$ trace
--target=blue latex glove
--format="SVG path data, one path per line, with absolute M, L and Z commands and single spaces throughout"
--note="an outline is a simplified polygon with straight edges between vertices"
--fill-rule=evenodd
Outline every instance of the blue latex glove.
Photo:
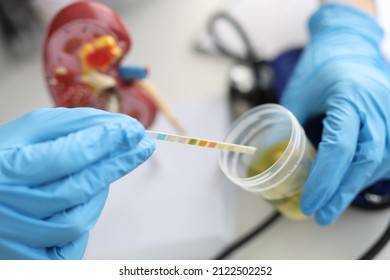
M 316 158 L 310 174 L 305 184 L 302 196 L 301 207 L 303 212 L 308 215 L 315 214 L 316 221 L 320 224 L 331 224 L 350 204 L 359 192 L 379 179 L 390 179 L 390 70 L 380 51 L 380 43 L 383 36 L 383 32 L 373 17 L 351 6 L 336 4 L 328 4 L 322 6 L 309 20 L 310 41 L 304 51 L 284 93 L 281 104 L 289 108 L 302 124 L 316 116 L 325 115 L 323 122 L 324 127 Z
M 125 115 L 115 114 L 88 108 L 66 109 L 62 108 L 40 109 L 27 114 L 0 127 L 0 259 L 81 259 L 87 244 L 89 230 L 94 226 L 103 208 L 108 192 L 108 185 L 123 176 L 145 161 L 153 153 L 155 146 L 154 141 L 144 137 L 144 128 L 139 122 Z

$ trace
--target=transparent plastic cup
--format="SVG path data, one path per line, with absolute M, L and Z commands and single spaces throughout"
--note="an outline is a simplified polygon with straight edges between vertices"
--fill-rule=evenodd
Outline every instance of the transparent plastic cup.
M 219 151 L 219 164 L 222 171 L 233 183 L 246 190 L 259 195 L 271 204 L 283 215 L 289 218 L 299 220 L 309 218 L 300 211 L 300 202 L 303 185 L 309 174 L 315 155 L 315 150 L 307 138 L 303 129 L 292 113 L 281 105 L 273 104 L 265 104 L 253 108 L 237 119 L 231 126 L 225 140 L 226 142 L 258 147 L 256 153 L 251 155 L 222 150 Z

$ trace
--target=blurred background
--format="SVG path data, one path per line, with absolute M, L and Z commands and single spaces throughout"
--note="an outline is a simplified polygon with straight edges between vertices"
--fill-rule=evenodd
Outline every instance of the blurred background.
M 212 93 L 222 93 L 225 75 L 222 64 L 228 65 L 229 61 L 225 61 L 221 59 L 210 59 L 195 53 L 192 46 L 205 23 L 206 19 L 219 7 L 229 1 L 202 1 L 189 4 L 181 1 L 138 0 L 126 1 L 116 0 L 112 1 L 100 1 L 115 9 L 121 16 L 127 25 L 133 40 L 133 45 L 130 52 L 126 57 L 126 62 L 134 64 L 147 65 L 151 68 L 151 78 L 168 99 L 181 99 L 191 96 L 195 97 Z M 75 1 L 67 0 L 58 1 L 34 0 L 19 0 L 15 1 L 1 0 L 0 28 L 1 32 L 0 47 L 0 82 L 2 86 L 0 94 L 4 96 L 2 101 L 7 103 L 0 117 L 1 123 L 37 107 L 52 106 L 52 102 L 44 84 L 41 61 L 43 40 L 46 28 L 50 20 L 61 7 Z M 13 93 L 5 93 L 11 89 Z M 178 73 L 184 74 L 177 78 Z
M 259 59 L 265 61 L 274 61 L 284 52 L 303 48 L 307 40 L 306 21 L 317 6 L 317 0 L 205 0 L 193 1 L 171 0 L 106 0 L 100 1 L 115 10 L 123 19 L 130 32 L 133 42 L 132 48 L 125 58 L 124 64 L 147 65 L 150 69 L 150 78 L 187 129 L 189 135 L 209 139 L 222 140 L 233 118 L 230 96 L 232 88 L 232 67 L 241 59 L 245 58 L 245 45 L 236 30 L 225 23 L 214 26 L 220 43 L 229 49 L 229 55 L 222 54 L 209 30 L 209 26 L 216 13 L 223 11 L 235 18 L 245 30 Z M 220 172 L 215 151 L 159 143 L 155 155 L 145 164 L 113 185 L 101 218 L 91 234 L 85 259 L 212 259 L 234 241 L 241 237 L 273 213 L 273 209 L 262 200 L 232 185 Z M 45 83 L 42 64 L 42 49 L 46 28 L 55 14 L 73 0 L 0 0 L 0 124 L 40 107 L 53 107 L 54 105 Z M 296 222 L 281 218 L 270 228 L 230 257 L 238 259 L 353 259 L 361 255 L 382 232 L 388 220 L 389 210 L 370 212 L 350 208 L 335 224 L 328 227 L 320 227 L 312 221 Z M 153 125 L 152 129 L 169 132 L 171 128 L 165 119 L 159 116 Z M 389 26 L 387 12 L 386 1 L 379 1 L 384 8 L 380 9 L 380 20 L 384 27 Z M 388 245 L 377 258 L 390 259 L 390 249 Z M 388 36 L 384 42 L 384 50 L 388 52 Z M 244 72 L 236 77 L 239 84 Z M 291 63 L 285 66 L 291 70 Z

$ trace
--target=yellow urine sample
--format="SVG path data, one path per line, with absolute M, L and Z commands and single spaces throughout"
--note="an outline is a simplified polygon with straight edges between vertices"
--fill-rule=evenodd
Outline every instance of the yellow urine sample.
M 264 151 L 255 156 L 249 167 L 247 174 L 248 178 L 254 176 L 263 172 L 273 165 L 282 155 L 288 144 L 287 140 L 276 143 Z
M 309 218 L 301 212 L 300 207 L 300 203 L 302 188 L 303 186 L 299 187 L 297 192 L 284 195 L 281 191 L 282 190 L 286 189 L 286 186 L 277 186 L 271 190 L 267 190 L 267 197 L 279 197 L 276 199 L 263 198 L 267 201 L 272 205 L 280 212 L 285 216 L 294 219 L 302 220 Z M 247 176 L 250 177 L 254 176 L 263 172 L 273 165 L 282 155 L 288 144 L 288 140 L 276 143 L 264 151 L 255 156 L 248 169 Z

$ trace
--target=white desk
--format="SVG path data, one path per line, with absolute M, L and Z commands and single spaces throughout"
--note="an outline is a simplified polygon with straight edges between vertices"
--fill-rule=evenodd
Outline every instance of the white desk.
M 225 245 L 237 236 L 241 235 L 251 228 L 272 211 L 271 207 L 258 198 L 230 184 L 218 170 L 215 151 L 200 151 L 195 147 L 175 146 L 168 143 L 159 143 L 155 158 L 131 174 L 114 184 L 104 212 L 96 227 L 92 232 L 86 258 L 93 259 L 114 259 L 129 258 L 152 259 L 179 258 L 188 259 L 211 258 Z M 202 56 L 192 51 L 192 44 L 209 16 L 225 1 L 144 0 L 135 2 L 127 9 L 121 9 L 121 13 L 132 34 L 134 46 L 126 62 L 150 65 L 151 78 L 175 109 L 195 136 L 221 138 L 227 125 L 224 113 L 223 97 L 226 91 L 226 80 L 228 68 L 231 62 L 221 58 Z M 362 254 L 383 229 L 389 219 L 390 210 L 378 212 L 366 212 L 349 208 L 336 223 L 327 227 L 321 227 L 312 222 L 295 222 L 282 219 L 232 257 L 239 259 L 353 259 Z M 1 63 L 0 90 L 1 101 L 0 112 L 0 124 L 35 108 L 53 106 L 42 80 L 41 57 L 37 54 L 26 61 L 12 65 Z M 172 185 L 162 185 L 153 192 L 160 175 L 166 183 L 168 174 L 180 163 L 181 176 L 172 175 Z M 210 125 L 201 118 L 201 123 L 195 121 L 197 117 L 209 114 L 218 115 Z M 390 260 L 390 243 L 377 258 Z M 210 186 L 203 185 L 195 192 L 190 191 L 197 182 L 207 182 Z M 159 119 L 155 127 L 170 130 L 169 126 Z M 156 166 L 158 167 L 154 177 L 148 179 L 146 175 Z M 181 152 L 171 159 L 167 157 L 173 150 Z M 196 174 L 193 164 L 201 167 L 202 172 Z M 187 212 L 190 208 L 197 209 L 195 213 Z M 191 219 L 182 219 L 186 213 Z M 190 182 L 184 185 L 184 178 Z

